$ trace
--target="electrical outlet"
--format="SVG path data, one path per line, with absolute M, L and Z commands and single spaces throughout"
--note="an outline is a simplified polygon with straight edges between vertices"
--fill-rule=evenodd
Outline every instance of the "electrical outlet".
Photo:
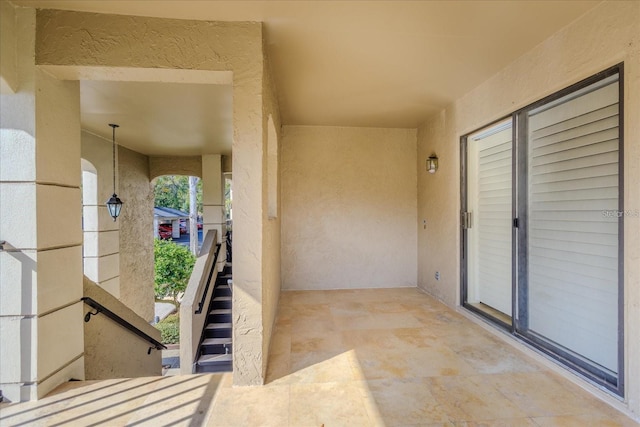
M 436 280 L 440 280 L 440 272 L 436 271 L 435 274 L 435 278 Z

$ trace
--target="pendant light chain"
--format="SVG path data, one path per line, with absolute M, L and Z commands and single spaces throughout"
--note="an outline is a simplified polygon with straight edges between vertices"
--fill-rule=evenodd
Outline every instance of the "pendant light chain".
M 112 128 L 112 132 L 113 152 L 113 192 L 115 195 L 116 191 L 116 162 L 115 155 L 116 151 L 115 146 L 115 131 L 118 126 L 117 124 L 109 124 Z
M 113 170 L 113 194 L 106 203 L 107 209 L 108 207 L 109 214 L 115 222 L 120 213 L 123 203 L 118 197 L 116 193 L 116 153 L 115 132 L 116 128 L 120 126 L 116 124 L 109 124 L 110 127 L 112 127 L 112 148 Z

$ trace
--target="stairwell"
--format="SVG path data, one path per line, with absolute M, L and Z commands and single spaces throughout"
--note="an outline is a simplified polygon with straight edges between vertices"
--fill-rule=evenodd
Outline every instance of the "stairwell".
M 207 323 L 204 328 L 202 339 L 198 352 L 198 357 L 195 366 L 195 373 L 232 372 L 232 288 L 230 284 L 232 277 L 232 266 L 228 262 L 223 271 L 219 273 L 214 286 L 213 295 L 208 311 Z

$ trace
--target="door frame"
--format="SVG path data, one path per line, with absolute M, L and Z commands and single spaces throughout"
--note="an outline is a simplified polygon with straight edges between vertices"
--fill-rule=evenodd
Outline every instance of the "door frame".
M 512 120 L 512 183 L 515 176 L 516 167 L 515 160 L 515 131 L 514 114 L 510 114 L 472 131 L 460 137 L 460 180 L 461 184 L 460 201 L 460 214 L 459 218 L 460 232 L 460 281 L 461 285 L 460 300 L 460 305 L 469 310 L 491 321 L 501 328 L 514 333 L 514 316 L 516 308 L 513 296 L 516 290 L 516 273 L 513 267 L 516 260 L 514 247 L 515 241 L 515 231 L 512 232 L 512 318 L 511 325 L 485 311 L 482 310 L 467 302 L 468 296 L 468 283 L 467 260 L 469 255 L 468 246 L 468 229 L 464 227 L 464 222 L 463 217 L 468 207 L 468 197 L 467 193 L 468 177 L 468 157 L 467 153 L 468 145 L 468 137 L 484 129 L 490 128 L 508 120 Z M 515 185 L 512 184 L 512 200 L 515 194 Z M 512 216 L 515 208 L 512 202 Z

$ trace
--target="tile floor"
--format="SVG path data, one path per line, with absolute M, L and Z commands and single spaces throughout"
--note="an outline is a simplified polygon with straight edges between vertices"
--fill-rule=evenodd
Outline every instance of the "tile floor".
M 266 383 L 263 387 L 232 387 L 231 374 L 181 376 L 71 383 L 64 384 L 40 401 L 0 407 L 0 426 L 118 426 L 122 425 L 177 426 L 350 426 L 640 426 L 634 422 L 496 338 L 464 317 L 417 290 L 418 289 L 282 292 Z

